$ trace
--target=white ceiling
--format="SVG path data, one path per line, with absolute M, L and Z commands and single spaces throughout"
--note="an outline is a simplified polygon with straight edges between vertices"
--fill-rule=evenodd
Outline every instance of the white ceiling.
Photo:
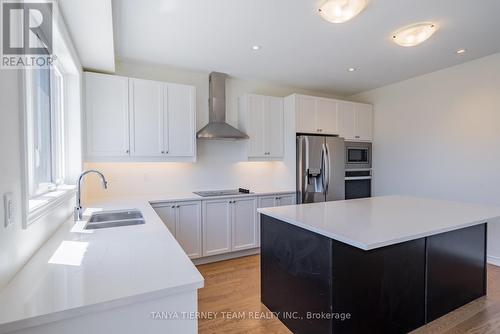
M 111 0 L 60 0 L 59 3 L 61 10 L 66 22 L 67 27 L 84 68 L 107 72 L 115 72 L 115 60 L 112 12 L 112 4 Z
M 332 93 L 348 95 L 367 90 L 467 61 L 500 51 L 500 0 L 371 0 L 367 8 L 356 18 L 344 24 L 331 24 L 320 18 L 316 12 L 319 3 L 315 0 L 113 0 L 117 58 L 143 62 L 167 64 L 208 71 L 222 71 L 238 77 L 265 80 L 286 85 Z M 419 21 L 435 21 L 442 28 L 428 41 L 416 48 L 402 48 L 391 42 L 391 33 L 401 27 Z M 455 50 L 465 48 L 469 51 L 462 55 L 456 55 Z M 251 50 L 252 45 L 261 45 L 261 50 L 257 52 Z M 351 73 L 346 70 L 351 66 L 358 70 Z

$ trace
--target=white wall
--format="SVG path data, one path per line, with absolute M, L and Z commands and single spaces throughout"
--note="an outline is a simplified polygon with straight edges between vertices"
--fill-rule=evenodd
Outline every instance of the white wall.
M 153 194 L 160 194 L 166 192 L 172 192 L 241 187 L 247 187 L 253 190 L 295 190 L 295 157 L 288 154 L 286 161 L 272 162 L 247 162 L 244 153 L 245 141 L 209 141 L 197 140 L 197 163 L 86 163 L 85 168 L 100 169 L 109 179 L 109 188 L 105 192 L 96 178 L 90 177 L 86 183 L 85 195 L 86 199 L 102 197 Z M 189 70 L 162 65 L 125 63 L 120 61 L 117 65 L 117 74 L 133 77 L 196 85 L 197 103 L 197 129 L 202 128 L 208 121 L 208 72 Z M 276 96 L 285 96 L 295 93 L 308 94 L 322 96 L 326 95 L 291 87 L 278 86 L 271 83 L 229 78 L 226 84 L 227 112 L 227 122 L 234 126 L 238 124 L 238 98 L 246 93 L 252 93 Z M 294 145 L 294 138 L 292 143 L 288 140 L 288 145 Z
M 360 94 L 355 96 L 357 100 L 374 104 L 374 195 L 406 194 L 494 205 L 500 205 L 500 53 L 491 56 Z M 489 224 L 489 249 L 490 261 L 497 260 L 500 264 L 500 226 Z
M 22 229 L 22 220 L 21 203 L 22 195 L 21 172 L 22 168 L 21 161 L 21 125 L 20 118 L 21 114 L 20 97 L 21 96 L 19 70 L 0 70 L 0 100 L 2 104 L 0 111 L 0 166 L 0 271 L 0 289 L 5 285 L 33 254 L 53 233 L 68 216 L 72 207 L 68 207 L 68 202 L 62 204 L 61 208 L 41 218 L 26 229 Z M 7 228 L 4 227 L 4 216 L 3 195 L 8 192 L 12 192 L 14 196 L 15 223 Z

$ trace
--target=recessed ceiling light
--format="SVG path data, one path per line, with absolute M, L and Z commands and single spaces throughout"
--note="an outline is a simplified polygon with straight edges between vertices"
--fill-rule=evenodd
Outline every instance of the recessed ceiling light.
M 328 0 L 322 4 L 318 11 L 322 18 L 330 22 L 335 23 L 341 23 L 350 20 L 356 16 L 365 8 L 367 4 L 367 0 Z
M 353 72 L 357 70 L 355 69 L 357 68 L 352 67 L 348 68 L 349 73 L 350 72 Z
M 406 47 L 411 47 L 416 46 L 422 43 L 428 39 L 437 31 L 438 27 L 436 24 L 429 22 L 423 22 L 410 25 L 402 28 L 393 34 L 393 39 L 395 43 L 401 46 Z
M 252 48 L 252 50 L 256 51 L 260 50 L 261 47 L 258 45 L 253 45 Z
M 462 54 L 466 53 L 467 50 L 465 49 L 459 49 L 455 52 L 458 54 Z

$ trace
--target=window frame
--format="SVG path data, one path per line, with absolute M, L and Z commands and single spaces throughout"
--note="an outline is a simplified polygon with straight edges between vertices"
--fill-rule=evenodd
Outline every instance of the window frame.
M 41 186 L 37 179 L 34 155 L 34 103 L 36 103 L 33 92 L 35 88 L 34 70 L 21 70 L 21 85 L 23 100 L 21 101 L 24 111 L 22 119 L 23 129 L 23 143 L 24 185 L 23 220 L 23 228 L 27 228 L 32 223 L 69 199 L 75 192 L 75 185 L 68 185 L 65 174 L 67 161 L 65 142 L 68 138 L 66 123 L 67 113 L 66 106 L 65 75 L 56 61 L 50 69 L 50 101 L 51 150 L 50 154 L 51 168 L 51 182 Z M 53 89 L 53 85 L 57 85 L 57 89 Z
M 50 135 L 50 158 L 50 182 L 42 182 L 38 177 L 36 162 L 36 138 L 37 134 L 36 105 L 38 97 L 36 93 L 37 85 L 36 81 L 37 69 L 26 70 L 24 87 L 26 100 L 26 118 L 27 122 L 26 127 L 27 140 L 26 151 L 28 163 L 28 193 L 29 199 L 35 199 L 57 189 L 60 185 L 64 184 L 65 177 L 64 172 L 65 168 L 64 143 L 65 134 L 64 127 L 65 110 L 64 105 L 64 77 L 57 65 L 49 68 L 49 81 Z

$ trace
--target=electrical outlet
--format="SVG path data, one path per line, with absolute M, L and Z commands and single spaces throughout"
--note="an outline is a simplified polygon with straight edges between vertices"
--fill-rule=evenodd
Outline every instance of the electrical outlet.
M 5 229 L 9 226 L 14 223 L 14 209 L 13 194 L 10 192 L 4 194 L 4 219 Z

